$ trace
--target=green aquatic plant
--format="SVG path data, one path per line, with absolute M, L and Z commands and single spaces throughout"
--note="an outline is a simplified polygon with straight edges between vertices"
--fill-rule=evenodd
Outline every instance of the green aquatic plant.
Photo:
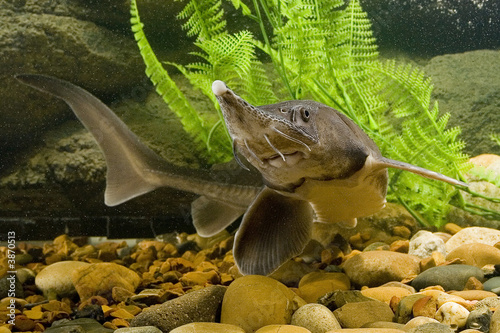
M 468 169 L 467 156 L 462 151 L 464 143 L 458 139 L 460 128 L 446 128 L 450 114 L 440 114 L 437 102 L 431 103 L 432 84 L 422 71 L 409 65 L 380 60 L 370 21 L 357 0 L 255 0 L 249 1 L 231 0 L 234 7 L 260 27 L 261 38 L 257 39 L 248 31 L 228 33 L 220 0 L 186 0 L 186 5 L 178 16 L 189 36 L 196 37 L 195 44 L 200 51 L 194 53 L 201 61 L 187 65 L 164 63 L 177 69 L 214 104 L 214 114 L 219 112 L 219 118 L 205 118 L 196 112 L 154 53 L 145 36 L 136 1 L 131 0 L 132 28 L 146 67 L 146 73 L 170 108 L 179 116 L 186 130 L 199 143 L 200 153 L 211 163 L 226 161 L 232 157 L 230 141 L 225 130 L 219 108 L 209 87 L 215 79 L 222 80 L 251 104 L 258 105 L 275 103 L 278 95 L 293 99 L 311 98 L 331 106 L 346 114 L 374 139 L 385 156 L 414 164 L 463 180 L 463 173 Z M 450 205 L 465 208 L 464 199 L 457 188 L 444 183 L 426 179 L 410 173 L 390 170 L 389 199 L 403 204 L 422 224 L 438 226 L 443 224 Z M 265 56 L 273 67 L 266 72 L 260 60 Z

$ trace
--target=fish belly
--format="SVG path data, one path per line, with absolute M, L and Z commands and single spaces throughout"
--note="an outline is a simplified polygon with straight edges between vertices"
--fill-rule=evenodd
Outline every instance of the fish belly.
M 355 177 L 354 179 L 321 181 L 317 180 L 306 180 L 302 186 L 294 193 L 304 200 L 309 201 L 315 212 L 315 222 L 331 223 L 351 221 L 358 217 L 362 217 L 371 215 L 377 212 L 385 206 L 386 200 L 385 198 L 387 186 L 387 171 L 385 169 L 365 177 Z

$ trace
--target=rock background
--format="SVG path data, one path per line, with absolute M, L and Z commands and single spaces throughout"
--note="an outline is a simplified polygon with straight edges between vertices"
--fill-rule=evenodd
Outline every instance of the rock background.
M 61 217 L 65 216 L 118 215 L 128 214 L 136 216 L 185 215 L 194 196 L 165 188 L 114 208 L 105 207 L 103 203 L 105 164 L 89 133 L 83 129 L 63 102 L 19 84 L 13 77 L 16 73 L 42 73 L 56 76 L 84 87 L 110 105 L 144 141 L 166 159 L 178 164 L 203 167 L 190 140 L 175 117 L 166 111 L 166 106 L 154 92 L 144 73 L 144 66 L 129 28 L 129 1 L 121 0 L 102 1 L 62 0 L 7 0 L 0 3 L 0 20 L 5 23 L 0 31 L 0 69 L 2 110 L 0 117 L 0 217 L 39 216 Z M 478 31 L 475 25 L 466 30 L 462 24 L 467 5 L 454 15 L 447 15 L 443 8 L 429 5 L 424 9 L 417 6 L 413 0 L 398 2 L 398 11 L 393 11 L 396 2 L 364 0 L 363 4 L 371 18 L 384 55 L 397 48 L 397 54 L 412 51 L 420 57 L 452 52 L 463 52 L 417 60 L 435 84 L 434 98 L 440 101 L 440 111 L 453 113 L 449 126 L 461 125 L 463 132 L 462 137 L 468 144 L 466 151 L 472 155 L 483 153 L 500 153 L 500 147 L 494 145 L 488 137 L 491 132 L 498 131 L 500 94 L 500 52 L 492 50 L 467 51 L 477 49 L 498 47 L 498 38 L 491 38 L 490 31 L 498 31 L 497 2 L 491 1 L 467 13 L 484 30 Z M 174 17 L 183 4 L 169 1 L 141 0 L 139 6 L 142 20 L 146 23 L 146 32 L 160 59 L 186 62 L 185 55 L 192 45 Z M 401 31 L 400 24 L 413 14 L 435 23 L 424 31 L 422 22 Z M 207 102 L 187 88 L 181 88 L 195 100 L 198 110 L 207 109 Z M 255 30 L 247 21 L 235 25 Z M 451 46 L 440 37 L 451 38 L 455 43 Z M 454 7 L 450 1 L 441 1 L 443 6 Z M 234 18 L 234 8 L 228 15 L 230 20 Z M 448 29 L 447 35 L 439 32 Z M 427 52 L 415 52 L 424 48 Z

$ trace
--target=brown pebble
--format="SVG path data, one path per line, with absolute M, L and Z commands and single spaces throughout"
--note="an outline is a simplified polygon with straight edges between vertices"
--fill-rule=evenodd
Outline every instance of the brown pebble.
M 392 229 L 392 233 L 394 236 L 398 236 L 403 238 L 408 240 L 411 235 L 411 230 L 405 226 L 394 226 Z
M 483 283 L 476 278 L 474 277 L 470 277 L 466 283 L 464 290 L 484 290 Z
M 392 242 L 389 250 L 394 252 L 407 253 L 409 252 L 409 240 L 397 240 L 393 242 Z
M 327 249 L 324 249 L 321 253 L 321 262 L 326 265 L 339 265 L 342 263 L 343 259 L 343 253 L 338 247 L 334 246 L 331 247 Z
M 15 321 L 14 328 L 19 331 L 32 331 L 35 326 L 35 322 L 24 315 L 18 315 L 15 317 Z
M 421 316 L 425 317 L 434 318 L 434 316 L 436 312 L 438 307 L 436 306 L 438 305 L 437 301 L 430 296 L 426 296 L 417 300 L 413 305 L 412 310 L 413 316 L 416 317 Z
M 100 306 L 104 305 L 108 305 L 108 303 L 107 299 L 101 296 L 92 296 L 86 300 L 81 302 L 78 308 L 80 310 L 89 305 L 100 305 Z
M 107 321 L 107 322 L 104 323 L 103 326 L 104 327 L 109 329 L 116 330 L 118 329 L 118 327 L 112 323 Z
M 481 290 L 463 290 L 465 291 L 460 291 L 450 292 L 451 295 L 458 296 L 466 300 L 474 301 L 475 300 L 481 300 L 485 298 L 491 297 L 495 297 L 496 299 L 497 295 L 495 293 L 487 291 Z
M 196 272 L 189 272 L 183 275 L 180 279 L 180 281 L 184 287 L 199 285 L 204 286 L 208 284 L 218 284 L 220 281 L 220 277 L 216 271 L 213 270 L 206 272 L 194 271 Z
M 124 309 L 128 312 L 135 316 L 136 315 L 142 312 L 142 310 L 140 307 L 133 305 L 126 305 L 123 303 L 122 303 L 117 306 Z
M 116 303 L 124 302 L 132 296 L 136 294 L 124 288 L 118 287 L 113 287 L 112 292 L 112 298 Z
M 184 258 L 170 258 L 166 260 L 168 261 L 171 267 L 171 270 L 173 270 L 177 271 L 181 273 L 186 273 L 190 271 L 193 271 L 195 267 L 193 263 L 191 261 L 187 260 Z
M 461 230 L 464 229 L 456 224 L 452 223 L 446 223 L 444 227 L 444 231 L 445 231 L 453 235 L 457 233 Z
M 110 312 L 110 314 L 112 317 L 124 319 L 130 319 L 134 318 L 134 315 L 133 315 L 126 310 L 122 308 L 119 308 L 114 311 Z
M 35 326 L 33 329 L 34 332 L 41 332 L 45 331 L 45 328 L 43 324 L 39 322 L 37 322 L 36 321 Z
M 111 324 L 117 327 L 130 327 L 130 323 L 126 320 L 121 318 L 116 318 L 111 321 Z

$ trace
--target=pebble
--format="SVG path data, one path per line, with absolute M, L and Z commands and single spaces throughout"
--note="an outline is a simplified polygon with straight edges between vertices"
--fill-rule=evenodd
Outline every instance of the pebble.
M 483 290 L 463 290 L 465 291 L 460 291 L 450 292 L 450 295 L 453 295 L 458 296 L 466 300 L 474 301 L 475 300 L 482 300 L 491 297 L 496 297 L 496 294 L 492 292 Z
M 421 316 L 417 316 L 408 321 L 404 326 L 403 330 L 405 331 L 409 331 L 412 329 L 425 324 L 430 323 L 440 323 L 436 319 L 428 317 Z
M 298 309 L 292 316 L 290 324 L 306 328 L 312 333 L 323 333 L 330 330 L 336 329 L 340 329 L 341 327 L 333 313 L 329 309 L 323 305 L 319 304 L 306 304 Z
M 456 259 L 462 259 L 464 264 L 475 266 L 481 268 L 486 265 L 491 264 L 500 264 L 500 249 L 490 245 L 477 243 L 471 243 L 462 245 L 456 248 L 452 251 L 446 256 L 446 260 L 450 261 Z
M 442 238 L 439 237 L 428 231 L 422 230 L 416 233 L 410 240 L 409 246 L 409 250 L 408 254 L 416 256 L 423 259 L 432 256 L 433 252 L 437 252 L 441 253 L 446 257 L 446 248 L 445 243 Z
M 183 325 L 174 329 L 169 332 L 171 333 L 246 333 L 243 329 L 237 326 L 233 325 L 217 323 L 195 322 L 197 323 L 191 323 Z M 159 333 L 163 331 L 159 330 Z M 129 333 L 129 332 L 123 332 L 124 333 Z M 131 333 L 135 333 L 135 332 L 130 332 Z M 143 332 L 136 332 L 139 333 Z
M 448 240 L 446 244 L 447 253 L 451 253 L 455 249 L 462 245 L 472 243 L 478 243 L 490 245 L 492 246 L 499 242 L 500 242 L 500 231 L 494 229 L 482 227 L 468 227 L 459 231 Z
M 500 311 L 495 311 L 492 316 L 491 319 L 489 330 L 489 333 L 500 333 Z
M 394 314 L 388 304 L 378 301 L 369 301 L 363 302 L 348 303 L 333 312 L 343 328 L 359 328 L 368 323 L 378 321 L 393 321 Z
M 467 319 L 466 328 L 470 329 L 474 329 L 483 332 L 488 332 L 490 326 L 491 318 L 493 313 L 490 309 L 486 309 L 478 309 L 471 311 Z
M 80 319 L 69 320 L 65 319 L 54 322 L 51 327 L 46 329 L 43 333 L 71 333 L 78 332 L 101 333 L 110 333 L 114 330 L 103 327 L 98 321 L 88 318 L 78 318 Z
M 281 325 L 290 323 L 293 312 L 307 303 L 282 283 L 268 277 L 255 275 L 248 275 L 237 279 L 229 286 L 222 302 L 221 319 L 221 323 L 237 325 L 241 327 L 248 332 L 252 332 L 264 326 L 276 324 Z
M 376 287 L 388 282 L 395 281 L 401 281 L 407 278 L 417 275 L 420 271 L 418 258 L 407 254 L 397 252 L 383 251 L 370 251 L 360 253 L 350 258 L 343 264 L 343 268 L 347 275 L 350 279 L 352 284 L 360 286 Z
M 9 296 L 9 293 L 14 292 L 15 297 L 21 298 L 24 297 L 24 290 L 22 284 L 15 275 L 13 280 L 9 273 L 0 278 L 0 299 L 2 299 Z
M 338 290 L 340 291 L 330 292 L 318 299 L 318 303 L 324 305 L 332 311 L 343 306 L 348 303 L 357 302 L 370 301 L 374 301 L 374 299 L 364 296 L 360 291 L 356 290 L 345 290 L 347 291 Z
M 83 267 L 87 267 L 91 264 L 85 262 L 77 261 L 60 261 L 45 267 L 35 276 L 35 284 L 43 293 L 47 299 L 56 299 L 59 297 L 64 297 L 71 296 L 76 293 L 76 290 L 71 275 L 75 271 Z
M 114 333 L 162 333 L 162 331 L 156 327 L 152 326 L 142 326 L 140 327 L 130 327 L 120 328 L 114 331 Z
M 411 291 L 405 288 L 397 287 L 375 287 L 373 288 L 362 289 L 361 292 L 364 296 L 384 302 L 389 304 L 393 297 L 403 298 L 403 297 L 411 295 Z
M 144 310 L 133 319 L 130 323 L 132 327 L 145 326 L 153 326 L 157 327 L 164 332 L 168 332 L 173 329 L 186 324 L 196 322 L 214 322 L 216 318 L 218 311 L 226 290 L 224 286 L 217 285 L 215 286 L 209 286 L 205 288 L 191 292 L 179 297 L 161 304 L 152 306 Z
M 307 329 L 302 327 L 291 325 L 267 325 L 254 332 L 257 333 L 312 333 Z
M 331 291 L 340 290 L 350 290 L 350 281 L 346 274 L 342 273 L 311 272 L 304 276 L 300 281 L 298 287 L 299 294 L 306 302 L 311 303 L 317 302 L 320 297 Z
M 373 322 L 365 324 L 362 328 L 375 328 L 394 329 L 403 330 L 405 325 L 393 322 L 379 321 L 375 321 L 377 322 Z
M 426 296 L 417 300 L 413 305 L 412 309 L 412 313 L 414 317 L 418 317 L 420 316 L 433 318 L 435 315 L 438 308 L 438 300 L 430 296 Z
M 83 266 L 75 270 L 72 274 L 72 280 L 76 290 L 82 301 L 84 301 L 92 296 L 97 295 L 112 298 L 112 289 L 115 287 L 119 287 L 134 292 L 141 282 L 141 279 L 137 273 L 126 267 L 115 263 L 95 263 L 87 266 Z
M 498 295 L 499 293 L 500 295 L 500 276 L 499 276 L 488 279 L 483 285 L 484 289 L 484 290 L 493 292 L 494 293 Z
M 416 302 L 420 299 L 426 297 L 426 295 L 420 294 L 414 294 L 403 298 L 398 304 L 397 308 L 395 312 L 395 321 L 398 323 L 404 324 L 408 322 L 412 318 L 413 314 L 413 307 Z
M 455 333 L 455 330 L 452 329 L 447 325 L 439 323 L 428 323 L 421 325 L 411 329 L 406 333 Z
M 452 302 L 447 302 L 440 307 L 436 313 L 434 318 L 443 324 L 448 325 L 451 329 L 456 330 L 463 328 L 467 324 L 467 319 L 470 313 L 466 308 L 459 304 Z
M 463 290 L 469 278 L 474 277 L 481 281 L 484 280 L 484 275 L 480 268 L 468 265 L 449 265 L 445 266 L 440 266 L 431 268 L 419 274 L 410 284 L 417 290 L 420 290 L 432 286 L 440 285 L 446 290 Z
M 297 287 L 299 283 L 303 276 L 315 270 L 303 262 L 298 262 L 293 260 L 289 260 L 268 276 L 282 283 L 287 286 L 292 287 Z
M 405 331 L 399 329 L 377 328 L 358 328 L 354 329 L 337 329 L 326 332 L 327 333 L 405 333 Z
M 500 298 L 496 296 L 494 297 L 489 297 L 482 300 L 478 302 L 474 305 L 474 309 L 487 309 L 492 308 L 496 309 L 500 308 Z

